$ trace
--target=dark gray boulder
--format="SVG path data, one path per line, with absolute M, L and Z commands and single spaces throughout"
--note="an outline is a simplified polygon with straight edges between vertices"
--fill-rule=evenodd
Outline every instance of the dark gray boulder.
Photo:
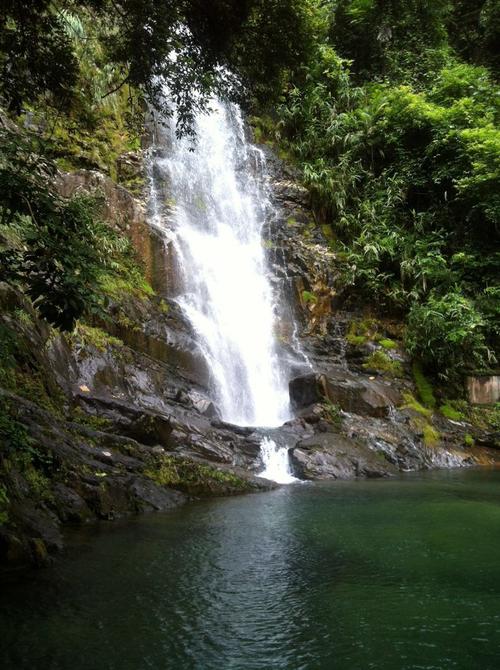
M 365 446 L 337 433 L 320 433 L 299 442 L 290 452 L 292 465 L 296 475 L 303 479 L 349 479 L 360 476 L 371 477 L 385 477 L 396 473 L 397 469 L 382 456 L 371 451 Z

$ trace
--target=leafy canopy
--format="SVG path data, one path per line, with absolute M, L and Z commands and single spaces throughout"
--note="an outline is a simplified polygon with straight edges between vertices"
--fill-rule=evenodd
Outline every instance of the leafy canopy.
M 177 106 L 179 131 L 190 132 L 194 112 L 205 106 L 212 94 L 241 99 L 244 91 L 262 102 L 278 95 L 283 71 L 298 66 L 310 45 L 310 0 L 128 0 L 3 0 L 0 12 L 0 91 L 10 110 L 19 113 L 24 103 L 36 100 L 42 94 L 47 94 L 52 104 L 63 107 L 70 106 L 78 76 L 79 61 L 75 56 L 71 35 L 75 28 L 71 20 L 72 15 L 90 12 L 99 17 L 103 27 L 101 39 L 106 51 L 106 58 L 120 75 L 117 87 L 127 83 L 141 91 L 153 106 L 164 108 L 163 83 L 169 87 L 171 103 Z
M 500 323 L 499 305 L 500 161 L 500 89 L 488 65 L 495 60 L 494 50 L 485 44 L 486 34 L 493 34 L 498 2 L 475 2 L 469 19 L 477 22 L 478 31 L 467 36 L 457 24 L 469 3 L 440 0 L 431 3 L 424 0 L 340 0 L 326 3 L 326 27 L 307 66 L 292 78 L 279 110 L 276 137 L 299 162 L 319 219 L 333 227 L 341 280 L 383 310 L 407 316 L 408 348 L 434 373 L 457 381 L 464 369 L 491 368 L 498 358 Z

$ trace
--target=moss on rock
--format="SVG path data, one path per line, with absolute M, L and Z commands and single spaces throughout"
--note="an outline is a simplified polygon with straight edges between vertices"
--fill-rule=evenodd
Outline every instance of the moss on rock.
M 212 495 L 234 493 L 240 493 L 251 489 L 249 482 L 230 471 L 217 468 L 213 466 L 170 455 L 161 456 L 153 467 L 149 467 L 144 474 L 158 484 L 162 486 L 175 488 L 191 495 Z
M 375 370 L 393 377 L 404 377 L 404 371 L 400 362 L 392 359 L 382 350 L 377 350 L 367 357 L 363 366 L 366 370 Z

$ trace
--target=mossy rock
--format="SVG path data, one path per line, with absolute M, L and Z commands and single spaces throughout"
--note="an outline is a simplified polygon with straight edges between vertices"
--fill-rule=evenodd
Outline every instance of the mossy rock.
M 436 407 L 436 401 L 432 385 L 424 373 L 421 366 L 418 362 L 414 362 L 412 368 L 414 380 L 419 398 L 426 407 L 433 409 Z
M 432 416 L 432 410 L 424 406 L 417 400 L 413 394 L 409 393 L 404 393 L 403 395 L 405 403 L 399 409 L 406 409 L 411 410 L 423 416 L 424 417 L 428 417 Z
M 366 370 L 374 370 L 392 377 L 404 377 L 404 371 L 401 362 L 393 360 L 382 350 L 377 350 L 368 357 L 363 365 Z
M 144 474 L 161 486 L 171 487 L 192 495 L 223 495 L 248 491 L 252 488 L 249 482 L 230 471 L 225 470 L 179 457 L 165 455 L 154 466 L 147 469 Z
M 446 403 L 439 408 L 440 413 L 446 418 L 455 421 L 461 421 L 465 418 L 464 414 L 456 409 L 450 404 Z
M 384 348 L 385 349 L 389 350 L 396 349 L 398 345 L 395 341 L 389 338 L 382 338 L 378 340 L 378 344 Z

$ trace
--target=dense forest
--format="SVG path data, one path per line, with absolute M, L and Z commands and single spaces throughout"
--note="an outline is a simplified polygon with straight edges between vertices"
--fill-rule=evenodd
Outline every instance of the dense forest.
M 192 670 L 321 670 L 442 668 L 498 670 L 500 657 L 500 493 L 500 0 L 0 0 L 0 636 L 0 667 L 9 670 L 161 669 Z
M 70 328 L 85 310 L 99 309 L 98 275 L 110 259 L 114 243 L 96 244 L 90 240 L 108 234 L 95 220 L 96 204 L 85 198 L 62 203 L 50 189 L 48 177 L 59 167 L 95 167 L 113 173 L 115 159 L 122 151 L 138 146 L 145 108 L 178 108 L 178 133 L 191 133 L 193 114 L 215 94 L 241 102 L 252 116 L 259 139 L 274 142 L 300 169 L 311 192 L 318 223 L 332 227 L 332 240 L 344 284 L 353 287 L 355 296 L 376 302 L 380 310 L 405 316 L 407 349 L 431 372 L 450 383 L 458 383 L 463 371 L 495 368 L 499 334 L 498 253 L 499 189 L 499 85 L 500 5 L 494 0 L 467 2 L 347 0 L 327 2 L 308 0 L 221 2 L 144 2 L 103 0 L 14 2 L 3 1 L 0 67 L 4 120 L 1 139 L 2 279 L 24 282 L 42 314 L 57 327 Z M 163 98 L 159 81 L 168 81 L 172 99 Z M 22 135 L 9 119 L 23 127 Z
M 374 316 L 398 320 L 405 350 L 409 353 L 425 419 L 437 403 L 430 384 L 437 384 L 449 419 L 463 419 L 465 374 L 494 373 L 498 365 L 499 336 L 500 104 L 500 2 L 493 0 L 213 0 L 2 0 L 0 7 L 0 280 L 30 300 L 32 314 L 7 304 L 8 318 L 0 324 L 0 385 L 10 393 L 41 398 L 49 410 L 59 411 L 58 391 L 51 390 L 28 339 L 20 338 L 12 324 L 27 328 L 37 314 L 53 333 L 113 344 L 98 328 L 110 321 L 109 306 L 125 291 L 148 300 L 157 300 L 129 239 L 103 221 L 100 195 L 78 192 L 67 199 L 57 186 L 58 175 L 83 169 L 99 171 L 137 196 L 144 192 L 144 174 L 121 163 L 121 157 L 139 152 L 144 143 L 144 118 L 176 114 L 176 134 L 197 143 L 193 120 L 215 97 L 241 105 L 257 143 L 266 144 L 297 173 L 308 191 L 316 228 L 327 238 L 336 289 L 346 304 L 368 309 Z M 0 433 L 8 454 L 22 450 L 30 463 L 45 458 L 31 446 L 24 426 L 15 419 L 14 403 L 5 403 L 0 412 Z M 358 324 L 347 334 L 350 345 L 363 344 L 370 334 Z M 398 370 L 384 352 L 377 352 L 374 361 L 391 373 Z M 132 326 L 129 316 L 120 312 L 120 328 Z M 498 416 L 491 410 L 489 429 L 498 429 Z M 6 504 L 7 490 L 1 486 L 0 504 Z M 312 290 L 304 292 L 308 301 L 318 300 Z M 427 425 L 434 443 L 439 434 Z
M 356 294 L 375 301 L 382 309 L 405 315 L 407 326 L 406 342 L 409 350 L 429 370 L 452 383 L 466 369 L 495 367 L 499 331 L 498 254 L 500 139 L 498 132 L 499 92 L 498 84 L 500 5 L 494 2 L 387 2 L 361 1 L 324 3 L 313 55 L 285 89 L 275 134 L 301 166 L 306 184 L 311 188 L 318 219 L 332 226 L 335 246 L 342 261 L 345 281 L 356 288 Z

